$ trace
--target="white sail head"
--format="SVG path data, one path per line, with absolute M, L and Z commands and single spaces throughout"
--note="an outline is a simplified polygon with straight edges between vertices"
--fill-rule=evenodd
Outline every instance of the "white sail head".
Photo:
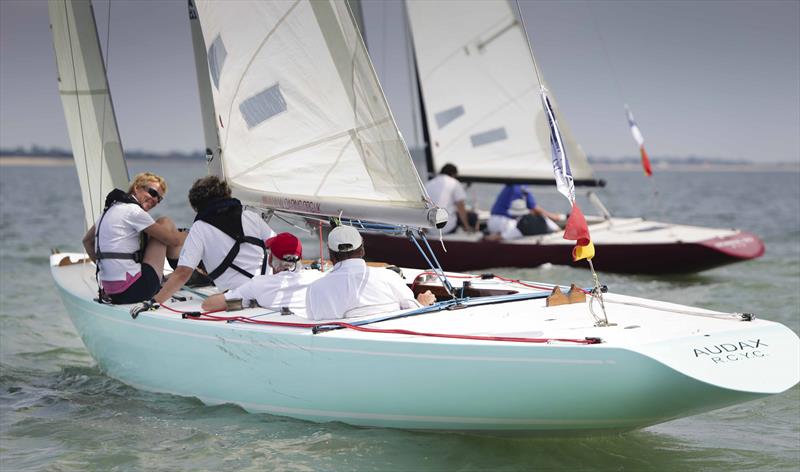
M 237 196 L 251 205 L 326 216 L 335 216 L 429 227 L 436 209 L 429 200 L 391 114 L 359 33 L 344 2 L 331 0 L 315 1 L 290 1 L 244 2 L 197 1 L 197 8 L 207 52 L 222 155 L 223 173 Z
M 89 0 L 50 0 L 48 6 L 58 71 L 59 90 L 63 105 L 74 158 L 81 188 L 86 227 L 90 227 L 102 210 L 106 195 L 114 188 L 127 189 L 129 178 L 116 122 L 91 4 Z
M 539 97 L 540 86 L 524 32 L 509 4 L 501 0 L 406 1 L 408 14 L 435 171 L 448 162 L 457 165 L 460 178 L 479 181 L 553 181 L 550 139 L 550 131 Z M 593 181 L 594 177 L 585 154 L 573 137 L 562 116 L 558 117 L 573 176 L 576 181 Z

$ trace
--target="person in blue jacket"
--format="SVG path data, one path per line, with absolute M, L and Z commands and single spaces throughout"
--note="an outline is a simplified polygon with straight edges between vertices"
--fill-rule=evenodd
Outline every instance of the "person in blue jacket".
M 508 240 L 520 238 L 526 235 L 546 233 L 560 229 L 556 223 L 566 220 L 564 215 L 548 211 L 538 205 L 531 191 L 522 185 L 505 185 L 498 196 L 491 209 L 491 215 L 487 225 L 489 234 L 486 239 L 493 240 L 503 239 Z

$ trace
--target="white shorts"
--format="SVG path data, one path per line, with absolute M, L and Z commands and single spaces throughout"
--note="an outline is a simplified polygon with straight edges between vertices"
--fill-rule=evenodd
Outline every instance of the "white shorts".
M 501 215 L 491 215 L 487 223 L 487 228 L 490 233 L 497 234 L 499 233 L 504 240 L 511 240 L 520 238 L 523 236 L 517 227 L 517 221 L 516 219 Z

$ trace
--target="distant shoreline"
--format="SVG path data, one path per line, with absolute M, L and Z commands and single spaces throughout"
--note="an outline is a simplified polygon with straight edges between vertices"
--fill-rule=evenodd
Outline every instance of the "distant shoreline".
M 705 162 L 693 164 L 683 163 L 660 162 L 653 165 L 654 173 L 663 172 L 800 172 L 800 162 L 774 163 L 759 164 L 751 163 L 713 163 Z M 72 157 L 38 156 L 27 155 L 21 156 L 5 155 L 0 157 L 0 167 L 44 167 L 75 166 Z M 642 172 L 641 165 L 634 163 L 591 163 L 592 169 L 597 172 L 611 171 L 616 172 Z M 170 162 L 186 161 L 188 158 L 174 157 L 155 157 L 149 158 L 138 157 L 128 160 L 162 160 Z
M 796 163 L 778 163 L 756 164 L 711 164 L 707 163 L 697 164 L 670 163 L 653 165 L 653 173 L 657 174 L 660 172 L 800 172 L 800 162 Z M 591 166 L 593 171 L 598 172 L 608 171 L 623 172 L 636 172 L 643 173 L 642 166 L 638 164 L 622 163 L 618 164 L 604 163 L 593 163 Z
M 11 166 L 51 167 L 64 166 L 74 166 L 74 160 L 70 157 L 53 157 L 43 156 L 39 157 L 27 156 L 0 156 L 0 167 Z

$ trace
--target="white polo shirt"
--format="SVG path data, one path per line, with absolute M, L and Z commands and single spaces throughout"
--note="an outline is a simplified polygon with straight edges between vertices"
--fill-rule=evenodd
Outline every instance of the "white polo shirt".
M 458 217 L 456 203 L 466 201 L 466 193 L 461 183 L 456 179 L 445 174 L 439 174 L 425 184 L 426 189 L 428 194 L 432 200 L 438 207 L 446 209 L 448 213 L 448 222 L 442 229 L 442 233 L 447 233 L 453 230 L 458 223 Z
M 259 306 L 273 310 L 278 311 L 283 307 L 288 307 L 295 315 L 306 316 L 306 296 L 309 285 L 323 277 L 323 273 L 317 270 L 306 269 L 297 271 L 283 271 L 273 275 L 259 275 L 240 286 L 225 293 L 225 300 L 242 299 L 243 306 L 251 306 L 249 302 L 255 300 Z
M 133 253 L 140 249 L 140 233 L 145 229 L 155 223 L 154 219 L 137 204 L 116 203 L 109 208 L 97 226 L 97 237 L 95 243 L 95 250 L 99 249 L 102 252 Z M 103 259 L 98 261 L 99 277 L 101 281 L 126 281 L 138 275 L 141 271 L 141 264 L 130 259 Z
M 206 222 L 198 220 L 194 222 L 184 243 L 179 258 L 178 265 L 192 268 L 196 268 L 202 260 L 207 271 L 212 271 L 218 267 L 234 244 L 234 239 Z M 239 267 L 254 275 L 260 274 L 263 257 L 263 250 L 253 244 L 243 243 L 233 263 Z M 245 209 L 242 213 L 242 226 L 245 235 L 265 240 L 275 235 L 274 231 L 264 222 L 258 214 Z M 241 285 L 251 279 L 231 268 L 229 268 L 215 280 L 214 284 L 221 290 L 227 290 Z
M 385 268 L 368 267 L 363 259 L 347 259 L 336 264 L 333 269 L 308 287 L 306 301 L 308 318 L 314 320 L 325 320 L 351 318 L 416 307 L 420 306 L 413 294 L 398 274 Z

